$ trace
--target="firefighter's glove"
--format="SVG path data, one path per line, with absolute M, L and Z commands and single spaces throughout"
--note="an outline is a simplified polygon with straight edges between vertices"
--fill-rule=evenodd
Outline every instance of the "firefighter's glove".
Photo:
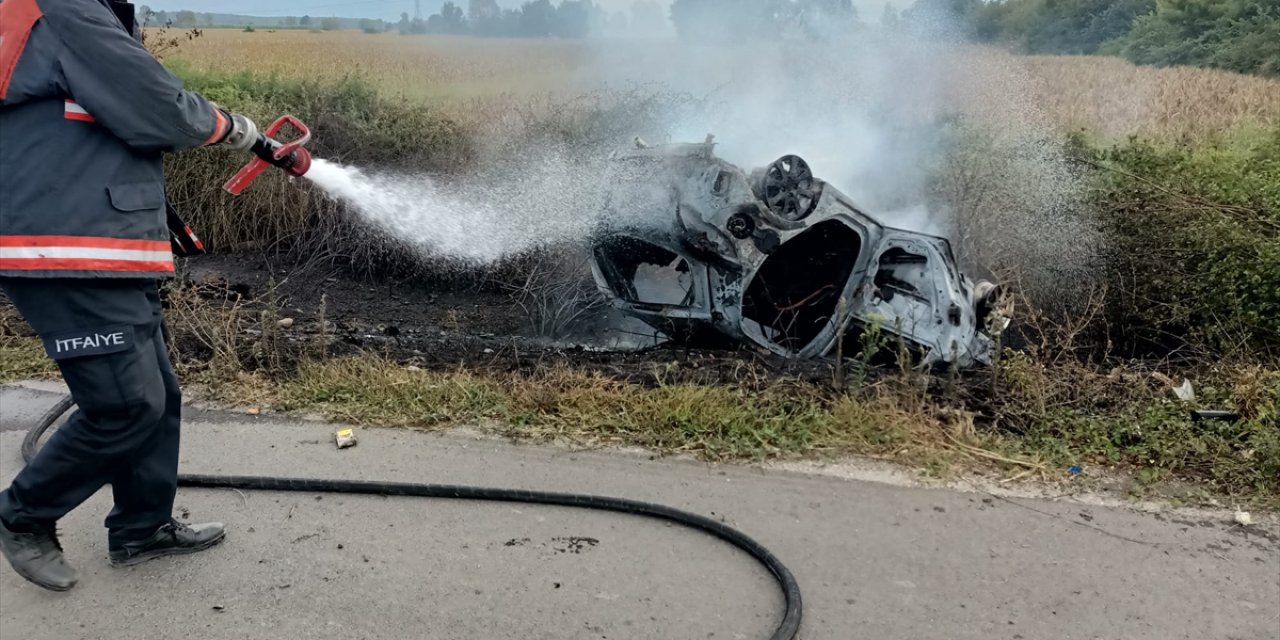
M 230 124 L 228 133 L 219 144 L 238 150 L 248 151 L 259 138 L 258 129 L 254 122 L 242 114 L 224 112 Z

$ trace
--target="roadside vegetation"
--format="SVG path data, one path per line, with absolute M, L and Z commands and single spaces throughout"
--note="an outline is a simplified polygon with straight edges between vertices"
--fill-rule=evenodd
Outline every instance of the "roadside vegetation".
M 403 349 L 358 349 L 342 343 L 323 303 L 307 317 L 289 318 L 272 290 L 247 297 L 182 277 L 167 292 L 174 359 L 186 381 L 210 397 L 234 404 L 322 414 L 341 421 L 432 428 L 480 424 L 504 436 L 643 446 L 721 461 L 858 454 L 916 465 L 934 476 L 973 469 L 1055 480 L 1121 470 L 1136 479 L 1135 493 L 1189 481 L 1203 497 L 1224 496 L 1276 505 L 1280 497 L 1280 103 L 1280 82 L 1213 71 L 1140 69 L 1114 60 L 1035 57 L 1023 62 L 1044 79 L 1040 90 L 1074 170 L 1085 178 L 1084 206 L 1103 238 L 1088 281 L 1056 283 L 1053 292 L 1077 298 L 1069 313 L 1045 303 L 1044 290 L 1016 289 L 1020 311 L 996 365 L 986 370 L 922 374 L 903 366 L 900 346 L 871 339 L 844 346 L 841 358 L 800 370 L 750 354 L 709 354 L 677 345 L 628 368 L 578 367 L 571 356 L 533 361 L 503 354 L 462 367 Z M 395 63 L 372 58 L 361 78 L 289 72 L 289 60 L 262 56 L 281 67 L 266 75 L 215 71 L 201 57 L 208 40 L 262 35 L 213 31 L 180 48 L 169 62 L 197 91 L 263 121 L 290 112 L 314 127 L 317 155 L 346 163 L 454 177 L 496 149 L 484 135 L 487 120 L 519 123 L 509 149 L 531 142 L 616 140 L 690 98 L 617 91 L 578 96 L 532 95 L 414 99 L 394 90 Z M 172 157 L 166 169 L 174 202 L 218 252 L 265 252 L 302 267 L 320 264 L 373 281 L 403 275 L 462 291 L 488 287 L 514 291 L 510 312 L 539 308 L 560 318 L 594 302 L 580 287 L 542 282 L 547 256 L 521 256 L 483 270 L 459 271 L 432 262 L 350 220 L 342 209 L 306 187 L 269 172 L 237 200 L 217 190 L 242 160 L 206 151 Z M 1168 87 L 1188 83 L 1216 88 L 1186 99 L 1177 118 L 1144 112 L 1132 139 L 1106 134 L 1108 88 L 1135 78 Z M 55 372 L 12 313 L 0 328 L 0 382 Z M 999 165 L 962 163 L 978 182 L 1001 179 Z M 1192 409 L 1228 410 L 1234 420 L 1195 420 Z M 1180 401 L 1172 390 L 1191 379 L 1196 399 Z M 309 44 L 318 35 L 292 31 L 276 35 Z
M 1247 126 L 1220 134 L 1196 146 L 1153 143 L 1142 139 L 1108 147 L 1077 140 L 1080 161 L 1097 172 L 1094 197 L 1108 242 L 1110 293 L 1105 311 L 1112 348 L 1136 356 L 1162 354 L 1192 360 L 1210 357 L 1253 359 L 1273 363 L 1280 362 L 1280 127 L 1263 128 Z

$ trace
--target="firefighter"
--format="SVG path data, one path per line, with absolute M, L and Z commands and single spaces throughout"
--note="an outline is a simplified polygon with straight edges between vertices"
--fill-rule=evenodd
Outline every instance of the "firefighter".
M 258 136 L 256 125 L 189 91 L 142 47 L 130 4 L 113 0 L 0 0 L 0 288 L 41 338 L 49 356 L 57 363 L 78 409 L 0 495 L 0 550 L 18 574 L 41 587 L 62 592 L 76 585 L 76 573 L 64 559 L 54 524 L 108 483 L 115 503 L 107 518 L 109 562 L 114 566 L 132 565 L 157 557 L 198 552 L 219 543 L 225 536 L 222 524 L 183 525 L 172 517 L 178 463 L 181 393 L 163 342 L 159 283 L 173 273 L 161 154 L 214 144 L 247 151 Z

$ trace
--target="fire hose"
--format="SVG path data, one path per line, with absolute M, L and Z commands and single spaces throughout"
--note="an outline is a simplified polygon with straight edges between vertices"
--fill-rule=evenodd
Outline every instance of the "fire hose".
M 776 581 L 783 595 L 784 613 L 770 640 L 793 640 L 798 633 L 802 616 L 801 592 L 795 577 L 774 553 L 747 535 L 717 520 L 663 505 L 622 498 L 528 490 L 434 484 L 259 476 L 225 476 L 201 474 L 178 474 L 178 487 L 314 493 L 332 493 L 432 498 L 536 504 L 615 512 L 667 521 L 706 533 L 740 549 L 764 566 Z M 224 187 L 236 196 L 269 165 L 278 166 L 295 177 L 305 174 L 311 163 L 310 153 L 301 146 L 310 139 L 310 131 L 296 118 L 285 116 L 273 124 L 260 138 L 252 152 L 258 156 Z M 24 463 L 30 463 L 37 453 L 41 439 L 75 403 L 70 395 L 58 401 L 25 436 L 20 450 Z M 285 145 L 272 138 L 286 122 L 299 130 L 300 137 Z
M 770 640 L 794 640 L 799 630 L 802 614 L 801 594 L 798 583 L 789 569 L 768 549 L 745 534 L 717 520 L 663 505 L 628 499 L 581 494 L 558 493 L 528 490 L 433 484 L 258 476 L 225 476 L 201 474 L 178 474 L 178 487 L 314 493 L 332 493 L 415 497 L 536 504 L 608 511 L 663 520 L 706 533 L 738 548 L 763 565 L 775 579 L 783 595 L 785 612 Z M 25 436 L 20 450 L 24 463 L 29 463 L 36 455 L 41 439 L 75 403 L 69 395 L 58 401 Z

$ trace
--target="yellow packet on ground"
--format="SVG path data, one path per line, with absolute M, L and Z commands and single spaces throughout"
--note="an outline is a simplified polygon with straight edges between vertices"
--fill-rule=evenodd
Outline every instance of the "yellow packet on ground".
M 348 448 L 356 445 L 357 441 L 353 429 L 348 428 L 344 429 L 338 430 L 335 435 L 337 447 L 340 449 Z

